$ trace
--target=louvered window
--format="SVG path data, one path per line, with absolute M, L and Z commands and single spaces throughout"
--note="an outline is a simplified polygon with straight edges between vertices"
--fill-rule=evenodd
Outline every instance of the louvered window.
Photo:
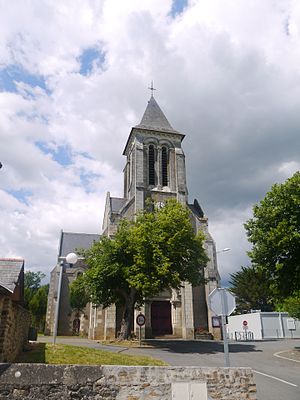
M 155 185 L 155 155 L 154 146 L 150 144 L 149 149 L 148 165 L 149 171 L 149 185 Z
M 164 186 L 168 186 L 168 161 L 167 148 L 163 146 L 161 155 L 162 161 L 162 185 Z

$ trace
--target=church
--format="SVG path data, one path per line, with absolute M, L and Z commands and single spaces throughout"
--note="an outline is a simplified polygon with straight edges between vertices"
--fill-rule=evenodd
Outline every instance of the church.
M 122 218 L 133 219 L 136 213 L 144 208 L 147 199 L 151 199 L 157 207 L 163 207 L 167 200 L 173 198 L 189 208 L 195 234 L 200 230 L 205 234 L 205 247 L 209 260 L 205 268 L 206 284 L 196 287 L 183 282 L 181 290 L 166 290 L 154 298 L 146 298 L 142 309 L 134 311 L 137 315 L 141 311 L 147 319 L 142 332 L 144 338 L 166 337 L 173 338 L 194 339 L 198 330 L 213 332 L 211 312 L 208 307 L 208 295 L 215 288 L 219 286 L 220 278 L 218 274 L 215 244 L 208 230 L 208 220 L 197 200 L 189 203 L 186 177 L 185 156 L 182 147 L 184 135 L 173 128 L 154 98 L 153 91 L 140 123 L 131 129 L 123 153 L 125 157 L 123 197 L 113 197 L 107 192 L 102 231 L 102 235 L 113 237 Z M 93 339 L 112 339 L 116 337 L 120 328 L 121 318 L 121 311 L 114 305 L 104 309 L 89 303 L 80 313 L 72 310 L 69 301 L 69 284 L 87 268 L 82 259 L 72 266 L 65 262 L 66 255 L 80 248 L 88 249 L 93 242 L 101 239 L 100 235 L 79 233 L 61 232 L 57 264 L 51 273 L 46 320 L 45 334 L 52 334 L 59 281 L 60 261 L 64 261 L 58 325 L 58 335 L 84 334 Z M 137 325 L 132 328 L 137 331 Z

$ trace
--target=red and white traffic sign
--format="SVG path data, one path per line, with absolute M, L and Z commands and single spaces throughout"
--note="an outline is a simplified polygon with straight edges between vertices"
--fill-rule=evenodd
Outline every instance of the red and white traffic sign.
M 244 320 L 243 323 L 243 329 L 246 330 L 248 329 L 248 321 Z
M 144 314 L 141 313 L 137 315 L 136 320 L 137 325 L 141 326 L 140 327 L 144 325 L 145 325 L 146 319 Z

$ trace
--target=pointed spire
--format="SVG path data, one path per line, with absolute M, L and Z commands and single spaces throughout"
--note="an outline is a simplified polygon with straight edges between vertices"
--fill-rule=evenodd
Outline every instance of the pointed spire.
M 153 130 L 157 131 L 172 132 L 179 133 L 173 129 L 169 122 L 160 108 L 153 96 L 153 84 L 151 87 L 152 93 L 149 101 L 141 121 L 135 128 L 139 128 Z

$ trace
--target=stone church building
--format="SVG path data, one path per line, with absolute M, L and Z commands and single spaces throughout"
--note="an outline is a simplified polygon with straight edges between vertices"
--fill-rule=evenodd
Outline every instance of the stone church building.
M 190 208 L 191 219 L 195 232 L 203 231 L 205 235 L 205 247 L 209 260 L 205 269 L 206 284 L 198 287 L 193 287 L 189 284 L 183 283 L 181 290 L 166 290 L 154 298 L 147 299 L 142 309 L 135 312 L 142 311 L 146 317 L 146 323 L 143 329 L 143 335 L 147 338 L 164 336 L 190 339 L 194 338 L 196 330 L 207 330 L 212 332 L 211 319 L 211 313 L 207 305 L 208 294 L 219 285 L 219 276 L 217 268 L 215 244 L 208 230 L 208 220 L 196 199 L 190 204 L 188 200 L 188 192 L 186 178 L 185 157 L 182 147 L 182 142 L 185 136 L 172 127 L 152 94 L 140 123 L 132 128 L 123 152 L 126 159 L 124 170 L 124 192 L 122 198 L 112 197 L 109 192 L 107 194 L 103 222 L 103 230 L 102 235 L 114 236 L 121 218 L 133 218 L 138 211 L 143 209 L 148 198 L 152 199 L 157 207 L 162 207 L 168 199 L 173 198 Z M 78 331 L 94 339 L 107 339 L 116 337 L 120 327 L 121 311 L 115 305 L 105 309 L 89 304 L 84 311 L 79 314 L 72 311 L 69 302 L 68 286 L 80 273 L 84 273 L 86 267 L 81 259 L 74 265 L 64 265 L 60 306 L 58 333 L 66 335 Z M 80 248 L 88 248 L 96 240 L 100 240 L 100 235 L 61 232 L 58 260 L 63 260 L 68 253 Z M 60 269 L 59 261 L 51 273 L 46 322 L 46 333 L 53 333 L 54 316 L 57 294 L 58 278 Z

